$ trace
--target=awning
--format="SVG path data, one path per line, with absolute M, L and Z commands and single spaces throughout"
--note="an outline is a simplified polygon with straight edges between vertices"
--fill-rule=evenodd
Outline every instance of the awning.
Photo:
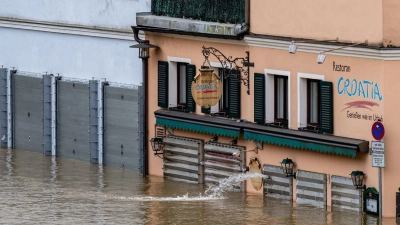
M 365 153 L 369 153 L 369 141 L 343 137 L 297 130 L 277 128 L 246 122 L 239 122 L 231 119 L 200 115 L 170 110 L 160 110 L 155 111 L 156 124 L 177 129 L 220 136 L 225 136 L 234 138 L 238 138 L 241 132 L 244 132 L 244 140 L 248 140 L 293 148 L 309 150 L 317 152 L 351 157 L 356 158 L 357 152 Z
M 156 121 L 156 125 L 160 125 L 176 129 L 209 134 L 217 136 L 225 136 L 234 138 L 238 138 L 240 134 L 241 129 L 237 122 L 229 119 L 216 118 L 209 116 L 203 116 L 194 114 L 175 111 L 167 110 L 157 110 L 155 113 Z
M 369 147 L 369 143 L 368 141 L 349 138 L 335 136 L 302 131 L 286 129 L 282 129 L 262 126 L 253 124 L 250 124 L 244 128 L 244 139 L 282 146 L 293 148 L 309 150 L 323 153 L 346 156 L 356 158 L 357 150 L 364 153 L 368 152 Z

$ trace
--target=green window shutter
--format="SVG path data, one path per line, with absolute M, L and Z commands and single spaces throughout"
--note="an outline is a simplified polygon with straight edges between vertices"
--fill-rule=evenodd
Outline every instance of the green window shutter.
M 240 93 L 241 81 L 240 83 L 237 77 L 237 75 L 238 71 L 232 70 L 228 79 L 229 89 L 229 97 L 228 101 L 229 107 L 229 117 L 232 118 L 240 118 L 240 105 L 241 107 L 240 101 L 240 97 L 241 97 Z
M 265 74 L 255 73 L 254 76 L 254 122 L 262 124 L 266 123 L 265 122 Z
M 320 121 L 321 131 L 327 133 L 333 133 L 333 87 L 332 82 L 321 81 L 320 84 Z
M 210 114 L 211 110 L 211 107 L 207 108 L 201 107 L 201 112 L 205 114 Z
M 192 83 L 196 74 L 196 66 L 191 64 L 188 64 L 186 67 L 186 76 L 187 88 L 186 92 L 187 92 L 186 96 L 187 110 L 191 112 L 195 112 L 196 108 L 196 104 L 191 93 Z
M 164 61 L 158 61 L 158 106 L 164 108 L 168 108 L 168 93 L 169 95 L 168 88 L 168 83 L 169 79 L 168 74 L 168 62 Z

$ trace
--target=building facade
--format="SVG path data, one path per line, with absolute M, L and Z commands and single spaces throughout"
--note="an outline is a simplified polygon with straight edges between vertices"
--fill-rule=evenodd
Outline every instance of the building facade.
M 143 139 L 140 124 L 141 109 L 142 62 L 137 56 L 139 50 L 130 48 L 135 42 L 131 26 L 136 24 L 134 13 L 150 10 L 150 0 L 128 1 L 121 0 L 83 1 L 76 0 L 60 1 L 37 0 L 33 1 L 18 1 L 1 0 L 0 19 L 0 66 L 2 112 L 0 118 L 1 147 L 5 147 L 41 153 L 51 156 L 66 157 L 92 163 L 118 167 L 143 172 L 143 149 L 138 140 Z
M 385 166 L 382 170 L 382 208 L 384 217 L 394 217 L 396 213 L 396 193 L 400 185 L 397 173 L 397 122 L 396 117 L 399 106 L 396 99 L 400 53 L 400 31 L 396 26 L 398 3 L 394 1 L 346 1 L 327 3 L 311 0 L 298 2 L 253 0 L 249 1 L 234 1 L 228 6 L 218 1 L 213 5 L 191 4 L 196 9 L 190 9 L 176 1 L 152 1 L 152 13 L 137 13 L 137 29 L 145 32 L 148 41 L 159 48 L 150 50 L 149 69 L 148 127 L 149 137 L 163 137 L 164 148 L 162 157 L 155 157 L 148 142 L 149 174 L 196 183 L 207 183 L 237 173 L 242 173 L 251 162 L 258 161 L 262 172 L 271 179 L 263 179 L 263 188 L 258 190 L 248 181 L 242 186 L 247 192 L 291 200 L 295 202 L 362 212 L 378 205 L 363 205 L 363 191 L 354 187 L 350 175 L 354 171 L 361 171 L 366 174 L 364 181 L 368 191 L 378 188 L 378 168 L 372 166 L 371 145 L 378 137 L 371 135 L 375 121 L 384 124 Z M 216 105 L 206 108 L 197 105 L 191 91 L 200 69 L 205 67 L 213 69 L 220 79 L 221 97 Z M 293 177 L 287 176 L 280 169 L 283 159 L 291 159 L 294 163 Z

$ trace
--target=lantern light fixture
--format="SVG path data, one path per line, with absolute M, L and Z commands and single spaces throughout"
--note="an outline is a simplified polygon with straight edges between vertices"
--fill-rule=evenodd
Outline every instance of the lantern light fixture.
M 296 173 L 293 173 L 294 162 L 291 159 L 287 158 L 285 159 L 283 159 L 281 163 L 281 166 L 284 174 L 286 174 L 286 177 L 294 177 L 296 180 Z
M 294 54 L 295 54 L 297 49 L 297 45 L 296 45 L 295 41 L 292 41 L 290 45 L 289 46 L 289 53 Z
M 231 141 L 230 140 L 229 145 L 233 146 L 236 145 L 237 145 L 237 139 L 235 139 Z
M 213 136 L 215 137 L 210 138 L 209 142 L 218 142 L 218 136 Z
M 308 40 L 298 40 L 296 41 L 292 40 L 290 45 L 289 46 L 289 53 L 294 54 L 296 53 L 297 49 L 297 44 L 295 43 L 303 43 L 320 42 L 338 42 L 339 40 L 337 37 L 336 39 L 330 40 L 316 40 L 312 39 Z
M 150 142 L 153 150 L 155 152 L 154 155 L 157 156 L 161 155 L 163 154 L 162 150 L 163 152 L 163 145 L 164 147 L 163 139 L 161 138 L 151 138 Z
M 151 43 L 145 42 L 147 43 L 141 43 L 134 45 L 130 46 L 130 48 L 138 48 L 139 50 L 139 58 L 144 59 L 148 59 L 150 57 L 149 53 L 149 49 L 152 48 L 158 48 L 158 46 L 150 44 Z
M 322 64 L 324 61 L 326 57 L 325 52 L 323 51 L 321 51 L 318 56 L 317 58 L 317 62 L 318 64 Z
M 350 175 L 351 175 L 351 177 L 353 184 L 356 188 L 357 189 L 361 189 L 365 190 L 366 189 L 366 185 L 363 185 L 363 183 L 365 175 L 362 171 L 358 171 L 358 170 L 356 171 L 352 171 Z
M 233 153 L 232 155 L 235 157 L 240 158 L 242 152 L 249 152 L 253 151 L 257 154 L 258 154 L 258 150 L 260 150 L 256 147 L 255 149 L 247 150 L 238 150 L 238 151 Z
M 325 51 L 321 51 L 317 58 L 317 63 L 319 64 L 323 64 L 324 61 L 326 57 L 325 53 L 328 52 L 334 51 L 346 48 L 355 46 L 359 45 L 363 45 L 367 46 L 368 44 L 368 40 L 364 41 L 366 42 L 351 44 L 352 45 L 343 46 L 338 48 L 330 49 Z

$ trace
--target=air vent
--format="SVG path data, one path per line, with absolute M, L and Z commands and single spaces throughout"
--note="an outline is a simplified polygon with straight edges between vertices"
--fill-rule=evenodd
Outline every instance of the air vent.
M 166 135 L 166 128 L 162 126 L 155 126 L 155 137 L 158 138 L 164 138 Z

